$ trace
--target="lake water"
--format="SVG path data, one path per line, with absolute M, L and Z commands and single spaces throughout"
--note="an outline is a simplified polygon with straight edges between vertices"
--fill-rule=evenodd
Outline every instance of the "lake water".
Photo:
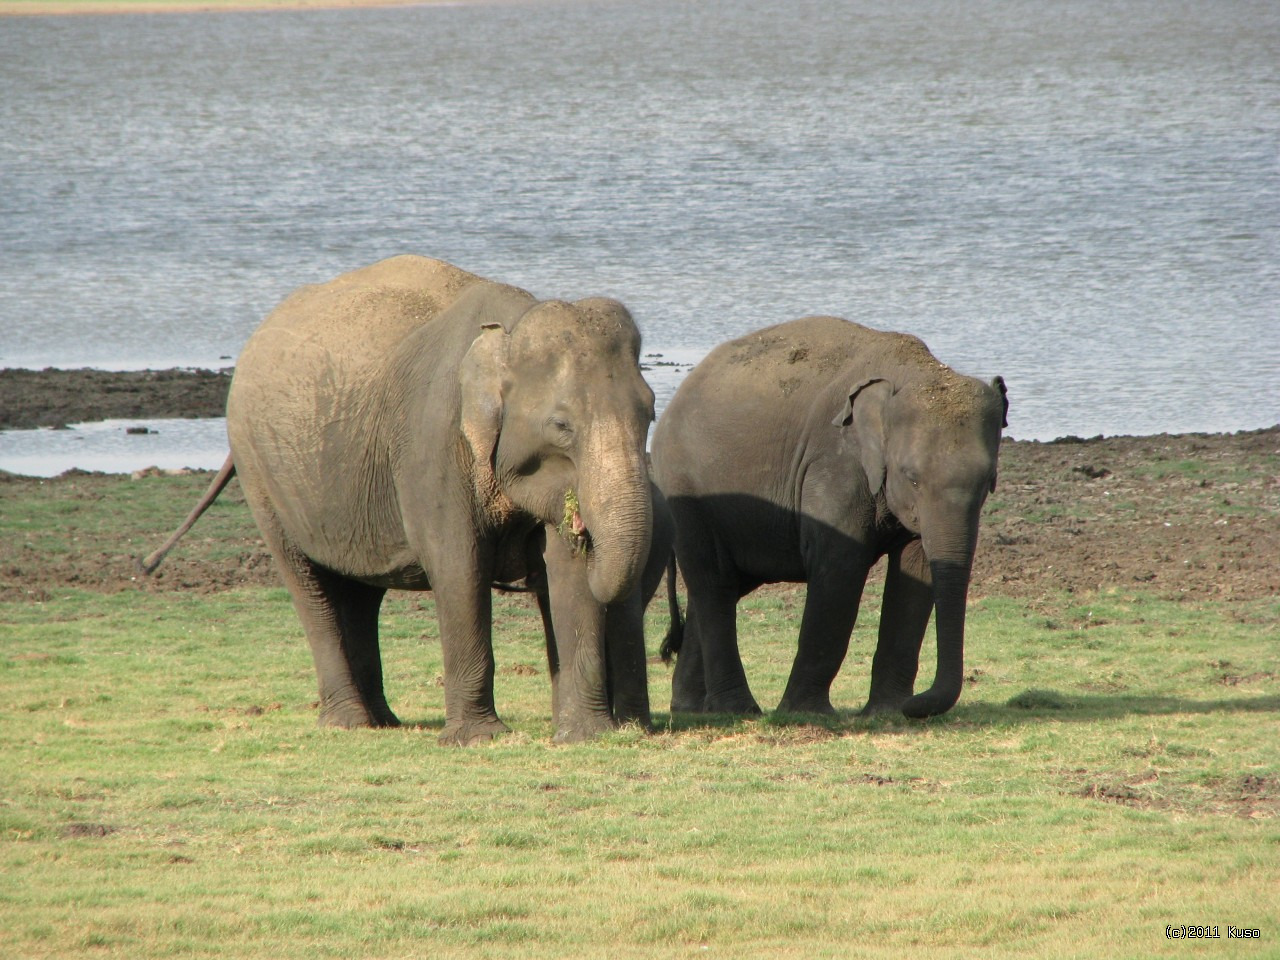
M 768 324 L 820 311 L 922 336 L 941 360 L 964 372 L 1008 380 L 1011 435 L 1018 438 L 1248 429 L 1280 422 L 1280 6 L 1273 2 L 950 0 L 747 0 L 543 2 L 355 10 L 0 19 L 0 367 L 229 366 L 258 321 L 292 289 L 402 251 L 433 255 L 548 297 L 618 296 L 634 311 L 650 352 L 693 362 L 718 342 Z M 96 430 L 0 436 L 0 468 L 37 472 L 40 453 L 66 443 L 77 466 L 95 467 Z M 678 368 L 653 370 L 661 404 L 679 381 Z M 217 422 L 201 445 L 220 450 Z

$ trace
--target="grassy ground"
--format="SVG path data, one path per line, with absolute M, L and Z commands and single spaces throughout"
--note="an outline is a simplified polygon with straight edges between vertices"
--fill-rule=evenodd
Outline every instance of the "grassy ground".
M 971 680 L 959 707 L 936 722 L 768 717 L 753 721 L 659 717 L 664 729 L 650 737 L 630 729 L 588 746 L 552 747 L 537 619 L 519 596 L 499 600 L 498 704 L 514 733 L 488 748 L 449 751 L 434 744 L 444 711 L 430 598 L 396 593 L 383 614 L 389 697 L 408 727 L 383 733 L 315 729 L 311 662 L 283 590 L 251 587 L 210 594 L 64 591 L 41 602 L 0 604 L 0 924 L 10 957 L 238 957 L 629 957 L 1053 956 L 1277 956 L 1280 933 L 1280 736 L 1275 601 L 1194 605 L 1125 594 L 1063 599 L 1061 623 L 996 597 L 975 604 Z M 789 663 L 797 595 L 784 591 L 753 598 L 743 609 L 745 657 L 761 702 L 777 702 Z M 834 699 L 853 708 L 865 694 L 875 603 L 860 624 Z M 1216 924 L 1221 942 L 1169 945 L 1166 924 Z M 1226 942 L 1228 925 L 1260 929 L 1262 939 Z M 658 663 L 650 677 L 658 704 L 669 680 Z
M 49 481 L 0 475 L 0 958 L 589 957 L 1280 957 L 1280 651 L 1276 647 L 1277 433 L 1008 445 L 999 489 L 987 508 L 970 619 L 966 690 L 954 711 L 929 723 L 853 716 L 866 694 L 880 588 L 872 584 L 833 701 L 848 711 L 836 719 L 768 716 L 754 721 L 660 715 L 657 734 L 626 730 L 585 746 L 551 747 L 549 691 L 537 618 L 521 595 L 497 599 L 497 705 L 514 732 L 488 747 L 452 751 L 435 745 L 444 711 L 431 595 L 392 593 L 382 615 L 388 694 L 406 728 L 373 733 L 317 730 L 310 654 L 234 483 L 151 580 L 136 580 L 130 559 L 155 547 L 195 501 L 209 477 L 69 475 Z M 745 663 L 761 704 L 777 703 L 792 654 L 803 590 L 777 586 L 751 597 L 740 610 Z M 1216 926 L 1218 940 L 1170 943 L 1167 925 Z M 667 667 L 653 663 L 650 688 L 660 709 L 670 693 Z M 1261 939 L 1230 939 L 1228 927 L 1258 930 Z M 666 626 L 655 607 L 650 647 Z

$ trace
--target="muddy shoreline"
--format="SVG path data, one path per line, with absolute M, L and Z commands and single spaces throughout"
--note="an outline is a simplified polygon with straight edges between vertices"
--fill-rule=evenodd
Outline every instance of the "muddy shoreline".
M 0 368 L 0 429 L 60 428 L 75 423 L 114 419 L 145 418 L 200 418 L 224 416 L 232 367 L 216 371 L 197 369 L 174 369 L 114 372 L 86 368 L 33 370 Z

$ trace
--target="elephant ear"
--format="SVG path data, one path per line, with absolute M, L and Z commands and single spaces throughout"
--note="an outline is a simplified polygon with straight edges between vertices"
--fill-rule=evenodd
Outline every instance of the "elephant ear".
M 883 417 L 884 404 L 892 394 L 891 384 L 882 378 L 869 378 L 851 387 L 843 408 L 832 422 L 834 426 L 843 427 L 852 425 L 858 438 L 861 464 L 867 477 L 870 491 L 873 496 L 879 493 L 884 484 L 886 472 L 885 457 L 885 435 Z
M 509 344 L 509 335 L 500 323 L 486 323 L 467 351 L 460 366 L 461 410 L 461 429 L 471 450 L 482 485 L 487 487 L 494 483 L 493 466 L 503 413 L 503 381 L 506 375 Z
M 1000 394 L 1003 408 L 1002 413 L 1002 428 L 1008 428 L 1007 414 L 1009 407 L 1006 384 L 1002 376 L 996 375 L 991 382 L 991 386 L 997 390 Z
M 1000 393 L 1002 405 L 1002 410 L 1001 423 L 1002 429 L 1008 427 L 1007 414 L 1009 406 L 1007 395 L 1007 389 L 1003 377 L 996 375 L 991 382 L 991 386 Z M 988 491 L 995 493 L 997 486 L 997 475 L 993 474 Z

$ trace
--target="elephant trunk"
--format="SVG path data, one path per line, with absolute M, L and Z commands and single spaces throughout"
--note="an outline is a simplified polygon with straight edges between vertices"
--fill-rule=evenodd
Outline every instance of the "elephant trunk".
M 952 537 L 924 537 L 924 549 L 930 565 L 933 593 L 937 648 L 937 663 L 934 681 L 929 689 L 911 697 L 902 706 L 903 714 L 916 719 L 939 715 L 951 709 L 959 699 L 963 683 L 964 651 L 964 637 L 968 591 L 977 537 L 976 511 L 965 530 Z
M 587 558 L 589 586 L 594 597 L 602 604 L 618 603 L 636 590 L 649 552 L 652 528 L 652 501 L 642 441 L 623 441 L 617 437 L 625 431 L 599 431 L 589 446 L 591 454 L 579 468 L 578 491 L 582 524 L 590 542 Z

